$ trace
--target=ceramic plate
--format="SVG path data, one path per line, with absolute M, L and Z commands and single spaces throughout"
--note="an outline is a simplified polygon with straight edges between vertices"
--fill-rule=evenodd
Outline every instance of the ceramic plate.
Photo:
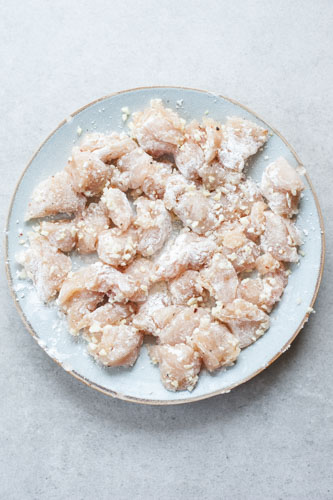
M 186 392 L 171 393 L 164 389 L 160 381 L 158 368 L 151 364 L 146 349 L 142 348 L 139 358 L 133 368 L 105 368 L 96 363 L 86 352 L 85 342 L 70 335 L 65 322 L 54 307 L 41 304 L 32 286 L 17 277 L 18 266 L 15 262 L 15 254 L 22 249 L 20 233 L 25 237 L 32 224 L 23 222 L 23 218 L 31 192 L 38 182 L 63 168 L 72 148 L 80 139 L 77 134 L 78 127 L 82 127 L 83 133 L 97 131 L 103 132 L 127 129 L 122 120 L 121 108 L 127 105 L 131 112 L 144 109 L 152 98 L 162 98 L 167 106 L 176 109 L 184 119 L 201 119 L 205 113 L 217 120 L 222 121 L 228 116 L 235 115 L 252 120 L 268 128 L 271 136 L 263 151 L 259 152 L 250 163 L 249 175 L 257 181 L 261 178 L 263 170 L 269 162 L 282 155 L 295 167 L 301 163 L 294 151 L 282 137 L 252 112 L 234 101 L 208 92 L 181 88 L 162 87 L 158 88 L 142 88 L 122 92 L 105 97 L 86 106 L 65 119 L 42 145 L 32 159 L 20 179 L 13 197 L 8 218 L 6 238 L 8 280 L 18 309 L 28 330 L 46 353 L 67 371 L 84 383 L 108 395 L 140 403 L 157 404 L 173 404 L 195 401 L 226 392 L 251 378 L 263 370 L 287 349 L 302 327 L 308 316 L 318 291 L 323 266 L 324 246 L 322 218 L 316 196 L 307 177 L 305 194 L 301 201 L 298 225 L 304 235 L 303 255 L 299 265 L 294 265 L 283 298 L 271 314 L 271 326 L 265 335 L 252 345 L 242 351 L 235 365 L 228 369 L 211 375 L 202 371 L 198 384 L 192 393 Z

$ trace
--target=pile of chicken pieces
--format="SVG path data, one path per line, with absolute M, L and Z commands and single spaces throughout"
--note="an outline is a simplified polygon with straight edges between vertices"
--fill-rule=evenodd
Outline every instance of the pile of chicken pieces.
M 243 173 L 248 159 L 264 146 L 269 132 L 255 123 L 236 117 L 229 118 L 223 125 L 206 116 L 200 124 L 196 121 L 187 122 L 156 98 L 145 111 L 133 113 L 128 133 L 92 133 L 84 136 L 79 147 L 74 147 L 65 169 L 42 181 L 33 191 L 25 220 L 43 218 L 29 235 L 29 248 L 16 257 L 44 303 L 54 300 L 67 316 L 70 332 L 74 335 L 82 334 L 87 341 L 89 353 L 105 366 L 132 366 L 136 361 L 145 335 L 155 336 L 156 344 L 148 347 L 151 360 L 159 365 L 162 383 L 169 390 L 193 390 L 203 366 L 210 372 L 234 364 L 241 350 L 256 341 L 269 328 L 269 314 L 286 287 L 289 273 L 285 263 L 299 261 L 297 247 L 302 243 L 299 232 L 293 222 L 304 185 L 297 171 L 282 156 L 266 167 L 259 186 Z M 70 253 L 74 250 L 82 255 L 97 252 L 98 261 L 73 272 Z

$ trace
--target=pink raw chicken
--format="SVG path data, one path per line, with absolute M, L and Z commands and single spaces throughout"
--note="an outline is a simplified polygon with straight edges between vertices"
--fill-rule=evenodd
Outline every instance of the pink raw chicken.
M 280 300 L 288 280 L 285 272 L 283 270 L 267 274 L 262 278 L 247 278 L 242 280 L 239 285 L 237 293 L 238 297 L 243 299 L 256 305 L 265 311 L 270 312 L 275 303 Z
M 199 282 L 200 275 L 198 271 L 189 270 L 186 271 L 178 277 L 169 282 L 169 290 L 173 304 L 182 305 L 187 305 L 189 301 L 191 301 L 194 299 L 200 299 L 202 300 L 203 288 L 200 281 Z
M 205 117 L 200 125 L 195 119 L 187 125 L 185 129 L 185 138 L 188 139 L 189 143 L 193 142 L 200 146 L 203 152 L 203 157 L 206 163 L 212 162 L 215 158 L 220 147 L 222 137 L 221 124 L 210 118 Z
M 145 177 L 142 183 L 142 190 L 148 198 L 153 199 L 162 199 L 164 195 L 167 181 L 172 173 L 172 164 L 165 162 L 159 162 L 155 161 L 152 167 L 149 172 Z
M 159 345 L 149 347 L 149 353 L 153 363 L 159 363 L 161 378 L 162 382 L 166 389 L 171 391 L 184 390 L 192 391 L 198 380 L 198 376 L 201 366 L 201 360 L 199 354 L 188 345 L 182 343 L 173 346 L 167 345 Z
M 222 244 L 220 248 L 225 257 L 230 261 L 237 272 L 248 271 L 252 270 L 255 266 L 257 257 L 260 255 L 260 247 L 246 237 L 243 227 L 239 224 L 236 223 L 228 229 L 228 224 L 224 230 L 223 225 L 218 236 Z
M 227 121 L 222 130 L 222 140 L 220 149 L 218 154 L 220 161 L 225 168 L 241 172 L 245 166 L 245 162 L 248 158 L 256 153 L 260 147 L 262 147 L 267 140 L 268 131 L 256 124 L 246 120 L 236 117 L 230 117 Z
M 239 347 L 244 348 L 256 341 L 261 336 L 265 333 L 269 326 L 269 316 L 255 305 L 237 297 L 233 302 L 225 305 L 224 307 L 218 306 L 212 309 L 213 316 L 229 327 L 231 331 L 239 341 Z
M 146 301 L 140 306 L 137 313 L 133 319 L 133 325 L 143 332 L 147 334 L 152 334 L 156 333 L 156 327 L 155 323 L 153 319 L 153 313 L 157 310 L 171 305 L 171 300 L 167 290 L 166 286 L 163 282 L 159 283 L 152 287 L 150 291 Z
M 135 204 L 137 215 L 134 224 L 138 231 L 138 242 L 137 251 L 143 256 L 147 257 L 152 255 L 162 248 L 165 242 L 171 234 L 172 228 L 170 215 L 165 208 L 164 203 L 160 200 L 149 200 L 143 197 L 139 197 L 135 202 Z
M 88 254 L 96 251 L 99 234 L 106 230 L 110 225 L 110 221 L 107 215 L 105 207 L 102 203 L 91 203 L 90 205 L 78 214 L 75 220 L 77 231 L 77 249 L 80 254 Z
M 263 251 L 271 254 L 276 259 L 280 261 L 291 262 L 297 262 L 299 259 L 297 251 L 297 246 L 303 243 L 302 242 L 300 234 L 293 222 L 270 211 L 265 211 L 265 230 L 261 238 L 261 246 Z
M 231 334 L 227 327 L 211 320 L 208 316 L 202 318 L 198 327 L 194 331 L 192 339 L 192 343 L 194 347 L 199 353 L 206 368 L 211 372 L 220 368 L 233 365 L 240 353 L 239 342 L 235 336 Z
M 126 231 L 122 232 L 119 228 L 112 228 L 99 234 L 97 248 L 98 255 L 101 261 L 112 266 L 119 267 L 125 267 L 133 260 L 137 252 L 138 238 L 138 233 L 134 228 L 130 228 Z
M 85 319 L 90 313 L 96 309 L 99 304 L 103 301 L 104 295 L 103 293 L 86 290 L 82 290 L 73 295 L 69 302 L 68 301 L 63 309 L 67 315 L 68 324 L 70 329 L 70 333 L 76 336 L 83 327 L 84 327 L 86 322 Z
M 198 327 L 200 322 L 200 319 L 207 316 L 207 312 L 204 308 L 190 307 L 173 305 L 168 307 L 154 311 L 152 315 L 153 320 L 156 326 L 156 330 L 152 334 L 158 337 L 158 342 L 161 344 L 175 345 L 183 342 L 185 343 L 190 339 L 194 329 Z
M 136 302 L 142 302 L 146 300 L 149 292 L 150 287 L 154 281 L 154 266 L 150 260 L 143 258 L 138 258 L 127 267 L 124 273 L 126 275 L 134 282 L 137 288 L 137 292 L 131 297 L 131 301 Z
M 90 330 L 84 334 L 90 340 L 92 336 L 99 337 L 102 330 L 106 325 L 113 325 L 121 323 L 125 319 L 129 318 L 133 314 L 134 310 L 132 305 L 128 303 L 123 303 L 108 302 L 102 305 L 101 305 L 92 312 L 85 315 L 81 323 L 82 327 Z
M 236 186 L 245 179 L 242 173 L 229 170 L 223 167 L 223 165 L 219 161 L 215 160 L 209 164 L 205 163 L 198 169 L 198 173 L 206 189 L 211 191 L 219 188 L 224 185 L 227 190 L 232 186 Z
M 175 154 L 175 162 L 178 169 L 185 178 L 189 180 L 197 180 L 199 177 L 198 171 L 203 167 L 205 161 L 203 149 L 199 145 L 194 142 L 185 142 L 177 151 Z
M 76 192 L 73 187 L 70 175 L 67 172 L 63 171 L 57 173 L 54 175 L 39 183 L 32 194 L 25 220 L 53 215 L 60 213 L 68 214 L 72 214 L 79 210 L 83 209 L 86 203 L 86 199 L 83 195 Z
M 38 296 L 42 301 L 47 302 L 54 299 L 71 269 L 71 259 L 59 251 L 56 247 L 51 245 L 47 238 L 37 233 L 29 233 L 30 246 L 26 251 L 21 253 L 17 257 L 18 262 L 23 266 L 29 279 L 33 280 Z
M 126 154 L 118 160 L 116 168 L 113 169 L 111 181 L 111 185 L 117 187 L 122 191 L 126 191 L 129 189 L 136 189 L 141 188 L 146 178 L 156 171 L 153 158 L 149 155 L 141 148 L 138 147 L 127 154 Z
M 115 132 L 108 135 L 100 133 L 93 133 L 85 135 L 81 143 L 80 148 L 83 151 L 87 151 L 94 152 L 94 157 L 95 157 L 106 163 L 110 163 L 111 161 L 115 160 L 128 153 L 137 147 L 136 143 L 125 133 L 119 134 Z
M 276 161 L 267 166 L 263 174 L 261 184 L 261 189 L 262 193 L 268 201 L 269 206 L 273 212 L 279 215 L 284 215 L 290 217 L 298 213 L 298 205 L 301 193 L 305 187 L 297 171 L 289 164 L 285 158 L 279 157 Z
M 136 286 L 130 278 L 110 266 L 98 262 L 82 268 L 70 274 L 64 282 L 61 288 L 58 301 L 61 306 L 65 306 L 73 295 L 83 290 L 95 291 L 110 295 L 114 301 L 123 301 L 129 299 L 136 291 Z
M 124 231 L 128 229 L 134 218 L 134 213 L 126 195 L 120 190 L 116 188 L 105 188 L 101 200 L 105 206 L 107 210 L 108 215 L 114 224 L 119 228 Z
M 168 108 L 164 108 L 161 99 L 156 99 L 150 101 L 150 107 L 141 112 L 132 113 L 133 120 L 130 126 L 133 136 L 144 150 L 153 156 L 158 157 L 165 154 L 173 154 L 183 142 L 184 122 L 175 112 Z
M 279 261 L 273 258 L 271 254 L 267 253 L 265 253 L 257 258 L 256 263 L 256 268 L 260 275 L 263 275 L 276 271 L 280 266 L 281 265 Z
M 238 279 L 237 274 L 232 264 L 220 253 L 216 253 L 213 257 L 208 266 L 201 270 L 200 275 L 202 286 L 207 289 L 212 296 L 218 301 L 222 303 L 227 303 L 232 301 L 236 296 L 236 292 L 238 284 Z
M 102 333 L 100 341 L 96 343 L 92 342 L 88 343 L 88 352 L 97 360 L 106 366 L 133 366 L 139 354 L 143 339 L 143 335 L 139 333 L 135 327 L 126 325 L 107 325 L 102 329 Z
M 199 236 L 193 233 L 185 232 L 178 235 L 171 247 L 161 254 L 156 263 L 156 274 L 159 279 L 169 280 L 178 276 L 188 269 L 195 270 L 200 270 L 206 263 L 216 249 L 216 244 L 207 238 Z
M 63 252 L 69 252 L 75 248 L 77 237 L 77 229 L 74 222 L 71 220 L 62 220 L 60 221 L 43 221 L 40 223 L 40 227 L 39 231 L 41 235 L 46 237 L 49 240 L 50 244 L 54 246 Z
M 65 170 L 71 177 L 72 183 L 74 188 L 78 193 L 82 193 L 89 197 L 97 195 L 101 193 L 107 181 L 111 175 L 111 167 L 107 165 L 100 160 L 93 154 L 89 152 L 82 152 L 78 147 L 74 147 L 72 151 L 72 155 L 67 166 L 66 166 Z
M 258 201 L 252 205 L 250 214 L 240 219 L 240 223 L 244 228 L 246 236 L 256 242 L 258 241 L 260 235 L 264 232 L 265 228 L 265 212 L 268 208 L 266 204 L 262 201 Z

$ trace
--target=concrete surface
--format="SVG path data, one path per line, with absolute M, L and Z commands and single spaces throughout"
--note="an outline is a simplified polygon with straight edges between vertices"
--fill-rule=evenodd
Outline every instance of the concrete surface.
M 26 332 L 12 303 L 2 269 L 1 273 L 0 470 L 0 495 L 1 499 L 192 499 L 332 499 L 332 419 L 332 262 L 330 254 L 332 239 L 332 203 L 333 53 L 333 3 L 329 0 L 311 0 L 175 1 L 102 1 L 0 0 L 0 24 L 1 112 L 0 116 L 1 220 L 5 219 L 10 197 L 21 171 L 43 139 L 70 112 L 98 97 L 117 90 L 139 86 L 171 84 L 202 88 L 223 93 L 249 106 L 285 135 L 305 163 L 314 183 L 325 216 L 328 251 L 325 274 L 316 306 L 316 313 L 290 349 L 270 368 L 250 382 L 227 395 L 187 406 L 169 407 L 145 407 L 110 399 L 82 385 L 51 361 Z

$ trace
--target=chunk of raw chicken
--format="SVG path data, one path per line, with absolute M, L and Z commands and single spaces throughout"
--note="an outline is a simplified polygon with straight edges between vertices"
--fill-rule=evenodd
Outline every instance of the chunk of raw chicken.
M 160 373 L 162 382 L 166 389 L 171 391 L 184 390 L 192 391 L 197 383 L 201 365 L 201 360 L 198 352 L 194 351 L 192 347 L 183 343 L 172 346 L 168 345 L 159 345 L 149 347 L 149 354 L 153 363 L 159 363 Z
M 39 231 L 41 235 L 46 237 L 49 240 L 50 244 L 54 246 L 63 252 L 67 253 L 74 249 L 76 244 L 77 236 L 77 229 L 73 220 L 61 220 L 59 221 L 43 221 L 40 223 L 40 227 Z
M 272 272 L 276 271 L 280 266 L 281 265 L 279 261 L 273 258 L 271 254 L 267 253 L 265 253 L 257 258 L 256 263 L 256 268 L 260 275 L 265 275 Z
M 71 177 L 67 172 L 61 171 L 41 182 L 37 186 L 33 191 L 26 215 L 25 220 L 53 215 L 60 213 L 68 214 L 72 214 L 79 210 L 83 209 L 86 203 L 86 199 L 84 195 L 78 193 L 74 190 Z
M 18 261 L 24 268 L 28 278 L 32 280 L 36 288 L 38 296 L 42 301 L 47 302 L 54 299 L 71 269 L 71 259 L 58 250 L 55 246 L 51 245 L 47 238 L 37 233 L 30 233 L 29 237 L 30 247 L 16 257 Z
M 153 158 L 149 155 L 141 148 L 138 147 L 127 154 L 126 154 L 117 161 L 117 166 L 113 170 L 111 180 L 111 185 L 117 187 L 122 191 L 126 191 L 129 189 L 136 189 L 141 188 L 146 178 L 150 175 L 155 173 L 156 169 Z
M 283 270 L 267 274 L 262 278 L 247 278 L 242 280 L 239 285 L 237 292 L 237 296 L 256 305 L 265 311 L 270 312 L 275 303 L 280 300 L 286 286 L 288 279 L 284 271 Z
M 186 142 L 175 152 L 175 162 L 178 169 L 185 178 L 189 180 L 195 180 L 199 178 L 199 174 L 198 173 L 205 163 L 204 153 L 202 149 L 199 145 L 194 142 Z
M 246 160 L 257 152 L 260 147 L 262 147 L 267 140 L 268 131 L 256 124 L 246 120 L 236 117 L 230 117 L 227 121 L 222 130 L 222 139 L 220 149 L 218 153 L 219 159 L 223 166 L 226 168 L 240 172 L 243 170 Z
M 190 227 L 196 234 L 203 234 L 216 228 L 218 224 L 218 219 L 214 211 L 214 204 L 212 200 L 205 197 L 202 191 L 196 188 L 195 184 L 187 182 L 182 175 L 176 174 L 168 178 L 164 198 L 164 202 L 167 209 L 171 210 L 177 215 L 184 225 Z
M 305 187 L 300 177 L 295 168 L 290 165 L 285 158 L 279 157 L 276 161 L 267 166 L 263 174 L 261 182 L 261 189 L 262 193 L 268 201 L 269 206 L 273 212 L 279 215 L 284 215 L 290 217 L 298 213 L 298 206 L 301 193 Z
M 67 315 L 68 324 L 70 329 L 70 334 L 77 335 L 84 326 L 86 322 L 85 319 L 89 314 L 96 309 L 99 304 L 103 301 L 104 295 L 103 293 L 86 290 L 83 290 L 73 295 L 71 299 L 67 302 L 63 308 Z
M 212 162 L 215 158 L 221 145 L 222 133 L 222 128 L 221 124 L 208 117 L 204 117 L 201 125 L 195 120 L 191 121 L 185 128 L 185 137 L 189 142 L 193 142 L 200 146 L 203 152 L 203 156 L 206 163 Z
M 171 246 L 158 257 L 156 264 L 156 274 L 159 279 L 169 280 L 178 276 L 186 270 L 199 270 L 204 266 L 216 249 L 216 244 L 210 239 L 188 232 L 184 232 L 179 234 Z
M 201 302 L 202 300 L 203 288 L 200 281 L 200 275 L 198 271 L 190 270 L 186 271 L 178 277 L 169 282 L 169 290 L 173 304 L 180 305 L 188 305 L 189 301 L 194 303 L 198 301 Z
M 280 261 L 293 262 L 297 262 L 299 258 L 297 251 L 297 246 L 301 244 L 302 242 L 299 232 L 293 222 L 270 211 L 265 211 L 265 230 L 261 238 L 261 246 L 264 252 L 269 253 L 276 259 Z
M 189 341 L 195 329 L 199 326 L 201 318 L 202 318 L 208 315 L 207 311 L 203 308 L 191 307 L 174 305 L 153 311 L 152 318 L 156 326 L 156 328 L 152 335 L 158 337 L 158 344 L 164 344 L 173 345 Z
M 126 325 L 106 325 L 102 330 L 102 335 L 100 341 L 96 343 L 92 342 L 88 344 L 88 352 L 97 360 L 106 366 L 133 366 L 138 357 L 141 345 L 143 340 L 143 336 L 135 327 Z
M 220 321 L 228 326 L 231 331 L 239 341 L 240 349 L 248 346 L 254 342 L 265 333 L 269 326 L 269 316 L 255 305 L 240 298 L 236 298 L 233 302 L 226 304 L 223 308 L 219 305 L 212 309 L 212 315 Z
M 154 162 L 153 167 L 145 178 L 142 183 L 142 190 L 148 198 L 153 199 L 162 199 L 164 195 L 167 182 L 172 173 L 172 164 L 165 162 Z
M 126 231 L 122 232 L 119 228 L 112 228 L 99 234 L 97 248 L 98 257 L 105 263 L 117 267 L 121 266 L 122 267 L 127 266 L 134 258 L 137 252 L 138 238 L 138 233 L 134 228 L 130 228 Z
M 133 319 L 133 325 L 141 331 L 147 334 L 154 334 L 156 331 L 156 327 L 155 323 L 153 319 L 153 313 L 157 310 L 171 305 L 171 300 L 164 282 L 154 285 L 150 290 L 147 299 L 139 308 L 137 313 Z
M 152 255 L 162 248 L 165 242 L 171 234 L 172 228 L 171 219 L 170 215 L 166 209 L 162 200 L 150 200 L 141 196 L 134 202 L 137 214 L 134 224 L 138 232 L 138 240 L 137 251 L 142 255 L 146 257 Z
M 200 280 L 203 287 L 207 289 L 212 296 L 218 301 L 222 303 L 227 303 L 232 301 L 236 296 L 236 292 L 238 285 L 238 279 L 237 274 L 232 264 L 220 253 L 213 254 L 213 256 L 207 267 L 201 270 L 200 275 Z
M 83 267 L 69 275 L 62 285 L 58 300 L 59 304 L 64 307 L 73 296 L 75 294 L 83 290 L 97 291 L 110 296 L 113 301 L 120 302 L 131 298 L 136 291 L 136 286 L 130 278 L 112 267 L 101 263 L 96 261 L 96 263 Z
M 207 316 L 202 318 L 198 327 L 193 331 L 192 344 L 199 353 L 206 368 L 211 372 L 220 368 L 233 365 L 240 353 L 239 342 L 235 336 L 231 334 L 227 327 L 212 320 Z
M 82 319 L 81 324 L 81 328 L 86 328 L 85 337 L 87 340 L 95 342 L 95 339 L 99 340 L 101 339 L 102 329 L 107 325 L 115 325 L 121 323 L 125 320 L 128 320 L 134 312 L 134 309 L 132 305 L 128 303 L 123 303 L 108 302 L 99 306 L 92 312 L 87 313 Z
M 171 154 L 175 152 L 178 146 L 182 144 L 183 140 L 184 126 L 185 122 L 175 112 L 168 108 L 164 108 L 162 101 L 158 98 L 150 101 L 150 107 L 141 112 L 137 112 L 132 115 L 133 120 L 130 126 L 133 136 L 144 150 L 153 156 L 158 157 L 167 154 Z
M 105 206 L 101 203 L 90 203 L 90 205 L 78 214 L 75 220 L 77 231 L 77 249 L 80 254 L 88 254 L 96 251 L 98 238 L 102 232 L 109 228 L 110 223 Z
M 249 215 L 240 219 L 240 223 L 244 228 L 246 236 L 256 242 L 257 242 L 260 235 L 264 232 L 265 226 L 265 212 L 268 208 L 266 204 L 262 201 L 258 201 L 253 204 L 251 208 L 251 211 Z
M 114 224 L 119 228 L 124 231 L 128 229 L 134 218 L 134 213 L 132 208 L 126 195 L 122 191 L 117 188 L 105 188 L 101 199 L 102 203 L 106 206 L 108 215 Z
M 136 258 L 126 269 L 123 274 L 127 275 L 134 282 L 137 288 L 137 292 L 131 297 L 131 301 L 136 302 L 142 302 L 146 300 L 149 292 L 150 287 L 154 281 L 155 277 L 153 273 L 154 273 L 154 264 L 150 260 L 143 258 Z
M 198 169 L 198 173 L 206 189 L 210 191 L 217 189 L 223 185 L 228 190 L 229 186 L 237 186 L 240 182 L 244 180 L 244 175 L 240 172 L 234 171 L 224 168 L 220 162 L 215 160 L 209 164 L 205 163 Z
M 113 161 L 128 153 L 137 147 L 137 145 L 127 134 L 123 133 L 119 134 L 119 133 L 114 132 L 110 134 L 95 133 L 87 134 L 84 136 L 80 146 L 81 151 L 94 152 L 94 157 L 95 157 L 106 163 Z
M 256 260 L 260 254 L 260 249 L 258 245 L 246 237 L 244 230 L 241 224 L 237 223 L 228 228 L 228 224 L 222 226 L 219 232 L 216 236 L 221 244 L 220 249 L 227 259 L 230 261 L 237 272 L 249 271 L 255 268 Z
M 71 177 L 73 187 L 78 193 L 82 193 L 89 197 L 98 195 L 102 192 L 105 185 L 111 174 L 111 167 L 107 165 L 97 158 L 93 153 L 80 151 L 79 147 L 74 147 L 69 161 L 65 169 L 65 170 Z

